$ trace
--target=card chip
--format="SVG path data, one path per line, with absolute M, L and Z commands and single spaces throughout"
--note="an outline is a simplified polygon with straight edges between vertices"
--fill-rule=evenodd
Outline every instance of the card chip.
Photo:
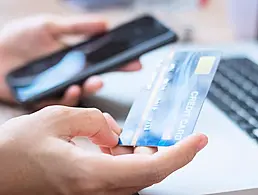
M 216 57 L 214 56 L 202 56 L 204 57 L 200 57 L 199 61 L 195 70 L 195 74 L 209 74 L 211 71 L 214 63 L 216 59 Z

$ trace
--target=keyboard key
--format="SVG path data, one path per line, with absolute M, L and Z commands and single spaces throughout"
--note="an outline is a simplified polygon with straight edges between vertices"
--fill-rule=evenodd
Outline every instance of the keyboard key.
M 252 132 L 254 137 L 258 140 L 258 129 L 254 129 Z
M 217 97 L 215 96 L 211 93 L 209 93 L 208 96 L 209 99 L 213 102 L 222 110 L 226 112 L 229 112 L 231 109 Z
M 251 94 L 256 97 L 258 97 L 258 86 L 256 86 L 251 89 Z
M 210 90 L 208 94 L 208 98 L 232 120 L 242 129 L 246 131 L 250 136 L 258 141 L 258 66 L 253 62 L 248 59 L 244 58 L 234 58 L 230 59 L 222 59 L 219 67 L 212 84 Z
M 252 117 L 249 117 L 248 122 L 250 124 L 254 126 L 255 127 L 257 127 L 258 126 L 258 122 L 256 118 Z
M 253 126 L 248 123 L 249 122 L 242 120 L 244 121 L 241 121 L 238 123 L 241 129 L 243 129 L 247 131 L 248 132 L 253 132 L 251 131 L 255 128 Z
M 238 104 L 234 101 L 233 100 L 229 106 L 234 112 L 237 112 L 237 110 L 241 109 L 240 105 Z
M 247 91 L 251 90 L 254 86 L 250 81 L 246 81 L 243 83 L 243 87 L 245 91 Z
M 238 123 L 241 121 L 242 121 L 242 119 L 239 115 L 234 112 L 229 112 L 228 115 L 232 120 Z
M 241 109 L 236 112 L 239 116 L 241 116 L 244 120 L 248 121 L 250 118 L 250 116 L 248 112 L 244 109 Z

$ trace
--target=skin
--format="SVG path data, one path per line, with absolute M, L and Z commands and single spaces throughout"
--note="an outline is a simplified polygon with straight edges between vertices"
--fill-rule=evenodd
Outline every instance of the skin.
M 84 195 L 90 194 L 99 195 L 130 195 L 147 187 L 160 182 L 172 173 L 191 162 L 195 155 L 207 145 L 207 137 L 203 135 L 194 135 L 182 141 L 175 145 L 158 152 L 156 148 L 142 148 L 121 147 L 117 146 L 120 128 L 111 116 L 96 109 L 74 108 L 59 106 L 51 106 L 31 114 L 12 119 L 1 126 L 0 127 L 0 154 L 1 162 L 0 171 L 1 175 L 0 180 L 0 194 L 25 195 L 43 194 L 54 195 L 75 195 L 79 194 Z M 94 143 L 104 149 L 105 153 L 90 153 L 76 146 L 71 140 L 76 136 L 82 136 L 87 137 Z
M 1 161 L 0 172 L 0 194 L 25 195 L 45 194 L 50 195 L 85 195 L 89 194 L 100 195 L 130 195 L 144 188 L 160 182 L 169 175 L 191 162 L 197 153 L 205 147 L 208 141 L 206 135 L 194 135 L 162 151 L 157 151 L 157 148 L 137 147 L 121 147 L 117 146 L 121 129 L 110 115 L 93 108 L 75 108 L 63 106 L 45 106 L 47 105 L 60 104 L 70 106 L 76 105 L 80 97 L 93 93 L 100 89 L 103 84 L 99 77 L 94 76 L 85 81 L 84 86 L 71 86 L 61 100 L 50 100 L 37 104 L 37 109 L 45 107 L 37 112 L 12 119 L 0 126 L 0 157 Z M 42 17 L 29 18 L 22 21 L 10 23 L 0 33 L 0 57 L 2 66 L 0 68 L 0 100 L 14 104 L 16 103 L 4 81 L 4 77 L 8 72 L 26 62 L 64 47 L 61 38 L 65 35 L 90 35 L 107 29 L 102 19 L 92 18 L 64 18 L 56 16 L 46 16 Z M 76 146 L 72 139 L 78 136 L 86 137 L 101 148 L 104 153 L 93 153 Z M 141 68 L 139 62 L 134 62 L 122 68 L 122 71 L 135 71 Z
M 12 70 L 30 61 L 49 54 L 67 46 L 62 41 L 65 36 L 85 36 L 87 37 L 107 30 L 107 24 L 105 20 L 101 18 L 85 16 L 69 16 L 63 17 L 55 15 L 41 15 L 43 16 L 31 17 L 12 21 L 3 28 L 0 33 L 0 57 L 1 61 L 0 72 L 0 100 L 12 104 L 16 104 L 14 97 L 11 94 L 8 86 L 5 81 L 5 76 Z M 57 105 L 76 106 L 81 98 L 95 93 L 104 86 L 100 76 L 92 76 L 84 82 L 85 83 L 81 86 L 74 85 L 69 87 L 62 98 L 57 100 L 54 99 L 46 100 L 35 105 L 35 109 L 39 109 L 49 105 Z M 141 66 L 138 60 L 122 67 L 119 71 L 136 71 L 141 69 Z

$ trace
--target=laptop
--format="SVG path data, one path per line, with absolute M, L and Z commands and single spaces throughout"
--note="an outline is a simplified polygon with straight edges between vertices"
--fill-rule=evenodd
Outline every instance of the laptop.
M 207 47 L 218 49 L 223 52 L 222 60 L 211 87 L 209 93 L 199 117 L 195 131 L 205 133 L 209 138 L 209 144 L 203 151 L 199 153 L 191 163 L 171 175 L 161 183 L 154 185 L 139 192 L 140 195 L 196 195 L 203 194 L 208 195 L 212 194 L 225 195 L 235 194 L 240 195 L 258 194 L 258 121 L 258 77 L 258 46 L 254 43 L 230 43 L 232 44 L 214 45 Z M 129 110 L 141 87 L 155 69 L 155 66 L 170 52 L 177 48 L 202 48 L 207 46 L 195 45 L 183 45 L 177 44 L 173 45 L 168 45 L 145 54 L 139 59 L 143 65 L 143 71 L 132 73 L 123 73 L 119 72 L 106 74 L 102 76 L 106 84 L 104 89 L 91 100 L 87 101 L 87 106 L 94 106 L 99 108 L 103 111 L 107 111 L 113 115 L 119 123 L 122 126 Z

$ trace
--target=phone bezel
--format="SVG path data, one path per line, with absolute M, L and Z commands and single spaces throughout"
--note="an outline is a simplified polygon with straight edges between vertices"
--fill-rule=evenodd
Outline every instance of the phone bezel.
M 130 22 L 123 24 L 112 30 L 106 33 L 111 32 L 123 26 L 141 19 L 147 17 L 156 22 L 168 29 L 166 33 L 153 38 L 148 41 L 142 43 L 137 46 L 130 49 L 124 51 L 102 62 L 95 64 L 89 71 L 80 73 L 75 77 L 57 86 L 53 87 L 48 90 L 41 93 L 33 96 L 23 101 L 19 98 L 15 89 L 12 85 L 12 74 L 16 72 L 16 71 L 20 71 L 23 67 L 32 65 L 54 57 L 59 54 L 63 52 L 68 52 L 89 43 L 99 36 L 101 36 L 101 34 L 95 36 L 91 39 L 58 51 L 50 55 L 46 56 L 40 58 L 25 64 L 22 67 L 12 71 L 6 76 L 6 80 L 11 90 L 12 94 L 20 104 L 26 104 L 28 105 L 36 103 L 41 100 L 46 98 L 47 99 L 64 92 L 70 85 L 81 85 L 83 81 L 89 77 L 94 75 L 103 73 L 114 68 L 118 68 L 124 64 L 136 59 L 145 53 L 152 50 L 170 43 L 175 42 L 178 40 L 177 34 L 155 18 L 149 15 L 145 15 L 135 19 Z

